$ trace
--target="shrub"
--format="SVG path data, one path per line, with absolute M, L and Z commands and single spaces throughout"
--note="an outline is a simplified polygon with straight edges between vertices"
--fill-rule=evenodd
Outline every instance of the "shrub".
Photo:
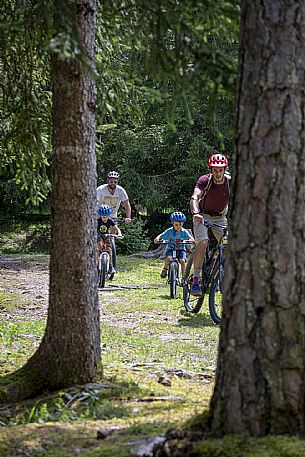
M 123 239 L 118 239 L 116 244 L 118 253 L 127 255 L 132 253 L 144 251 L 148 249 L 150 243 L 145 230 L 144 229 L 144 223 L 139 219 L 133 219 L 131 223 L 120 226 L 123 235 Z

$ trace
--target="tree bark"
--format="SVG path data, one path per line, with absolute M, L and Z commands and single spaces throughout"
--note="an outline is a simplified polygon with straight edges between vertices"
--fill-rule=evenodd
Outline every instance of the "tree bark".
M 49 309 L 45 334 L 38 350 L 22 369 L 5 379 L 6 388 L 0 390 L 3 401 L 16 401 L 36 395 L 44 390 L 54 390 L 78 383 L 88 382 L 93 379 L 100 360 L 100 344 L 98 299 L 96 283 L 96 231 L 95 208 L 96 174 L 95 143 L 95 121 L 96 87 L 91 73 L 95 68 L 95 0 L 77 0 L 69 3 L 73 10 L 78 27 L 84 55 L 87 56 L 88 66 L 75 59 L 65 59 L 61 56 L 53 57 L 53 133 L 51 247 Z M 55 0 L 56 19 L 60 21 L 64 17 L 62 0 Z
M 304 247 L 305 231 L 304 101 L 305 71 L 305 4 L 299 1 L 243 0 L 241 4 L 241 31 L 236 150 L 235 177 L 232 188 L 230 232 L 230 243 L 225 275 L 223 313 L 216 384 L 211 406 L 211 428 L 215 434 L 241 433 L 246 431 L 255 436 L 270 434 L 304 434 L 305 331 L 304 327 L 305 253 Z

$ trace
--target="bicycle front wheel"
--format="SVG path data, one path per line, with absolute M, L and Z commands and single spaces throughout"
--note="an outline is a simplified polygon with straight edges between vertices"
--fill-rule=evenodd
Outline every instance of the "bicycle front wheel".
M 117 259 L 116 252 L 116 246 L 114 238 L 112 238 L 111 241 L 112 257 L 112 264 L 115 269 L 116 269 L 116 257 Z
M 105 286 L 105 282 L 108 269 L 108 255 L 103 254 L 100 256 L 99 263 L 99 287 L 104 288 Z
M 186 311 L 196 314 L 199 312 L 202 306 L 204 299 L 204 295 L 203 295 L 199 297 L 193 296 L 190 294 L 190 290 L 191 284 L 185 284 L 184 282 L 183 289 L 183 301 Z
M 202 306 L 204 299 L 204 295 L 199 297 L 193 296 L 190 293 L 190 289 L 192 284 L 193 278 L 191 274 L 191 270 L 193 263 L 193 252 L 189 257 L 187 262 L 185 271 L 183 279 L 183 303 L 186 310 L 187 311 L 195 314 L 199 312 Z
M 169 270 L 169 275 L 170 293 L 170 297 L 175 299 L 176 298 L 177 288 L 178 270 L 178 266 L 176 262 L 172 262 L 170 265 Z
M 211 317 L 215 324 L 220 324 L 221 320 L 222 310 L 222 293 L 223 273 L 220 277 L 219 269 L 218 272 L 213 278 L 211 282 L 209 296 L 209 310 Z

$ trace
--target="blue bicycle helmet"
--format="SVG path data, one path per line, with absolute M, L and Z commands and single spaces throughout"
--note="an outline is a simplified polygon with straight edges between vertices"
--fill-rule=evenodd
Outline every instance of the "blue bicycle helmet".
M 185 217 L 184 213 L 176 211 L 171 214 L 170 219 L 171 221 L 184 222 L 186 221 L 186 215 Z
M 112 211 L 110 207 L 107 205 L 104 204 L 98 207 L 98 212 L 100 216 L 108 216 L 110 215 Z

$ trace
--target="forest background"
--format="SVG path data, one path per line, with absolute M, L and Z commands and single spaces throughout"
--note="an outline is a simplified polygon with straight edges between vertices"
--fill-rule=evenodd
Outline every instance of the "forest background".
M 238 46 L 238 8 L 229 2 L 186 2 L 158 2 L 153 7 L 144 1 L 137 4 L 131 2 L 103 2 L 98 4 L 96 49 L 97 53 L 97 67 L 95 76 L 97 84 L 97 130 L 96 141 L 98 185 L 104 183 L 108 171 L 117 170 L 121 176 L 120 184 L 126 189 L 133 209 L 134 224 L 125 230 L 125 237 L 119 248 L 123 254 L 147 248 L 155 235 L 168 225 L 168 214 L 176 209 L 189 213 L 189 199 L 198 176 L 207 172 L 207 160 L 212 151 L 224 151 L 231 159 L 234 124 L 234 96 Z M 81 58 L 81 52 L 77 47 L 77 33 L 70 24 L 66 33 L 52 38 L 52 12 L 50 4 L 38 1 L 33 5 L 29 2 L 13 2 L 2 7 L 2 16 L 6 19 L 0 30 L 0 38 L 3 60 L 0 70 L 1 75 L 0 100 L 2 123 L 0 138 L 0 207 L 1 223 L 14 222 L 20 230 L 27 228 L 27 244 L 23 244 L 22 250 L 48 249 L 49 235 L 50 195 L 52 80 L 50 60 L 53 52 L 62 53 L 63 57 Z

